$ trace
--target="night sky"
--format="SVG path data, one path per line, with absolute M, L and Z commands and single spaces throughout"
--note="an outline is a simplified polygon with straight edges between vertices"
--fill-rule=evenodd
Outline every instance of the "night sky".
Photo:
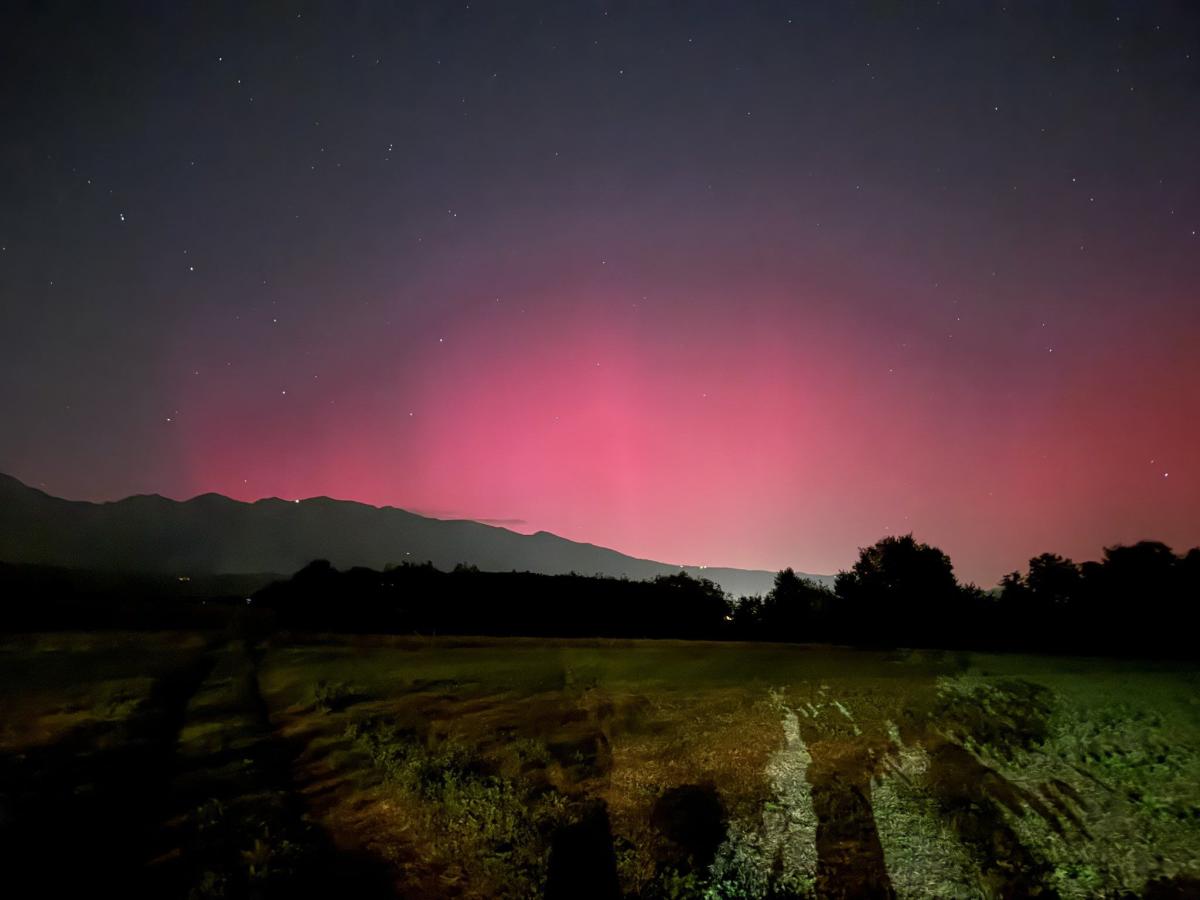
M 555 533 L 670 562 L 835 572 L 883 534 L 909 532 L 948 551 L 960 576 L 988 585 L 1043 550 L 1096 559 L 1103 545 L 1155 537 L 1183 550 L 1200 538 L 1200 5 L 1155 3 L 843 3 L 97 4 L 7 4 L 0 20 L 0 469 L 58 495 L 99 500 L 148 491 L 181 498 L 215 490 L 238 498 L 332 496 Z

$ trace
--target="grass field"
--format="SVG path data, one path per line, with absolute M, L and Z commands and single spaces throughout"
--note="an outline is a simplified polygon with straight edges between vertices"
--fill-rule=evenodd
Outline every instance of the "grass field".
M 27 635 L 0 643 L 0 829 L 13 866 L 43 881 L 47 897 L 117 881 L 146 896 L 663 897 L 1087 897 L 1200 896 L 1200 676 L 1193 667 L 1123 661 L 712 643 L 334 637 L 252 645 L 211 635 Z

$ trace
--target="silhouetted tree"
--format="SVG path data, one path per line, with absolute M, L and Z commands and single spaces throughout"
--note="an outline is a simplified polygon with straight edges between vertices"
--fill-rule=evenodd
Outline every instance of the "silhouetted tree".
M 658 632 L 686 636 L 709 636 L 717 634 L 724 628 L 731 609 L 728 599 L 722 589 L 711 580 L 693 577 L 683 570 L 675 574 L 658 576 L 651 583 L 656 589 L 658 605 L 656 611 L 660 621 Z
M 585 576 L 483 571 L 466 564 L 446 573 L 427 563 L 390 565 L 382 572 L 359 567 L 340 572 L 325 560 L 314 561 L 288 579 L 263 586 L 256 576 L 217 576 L 185 582 L 165 576 L 79 571 L 0 563 L 0 594 L 34 600 L 3 605 L 0 629 L 73 628 L 242 627 L 257 634 L 278 627 L 302 631 L 577 636 L 719 638 L 1037 650 L 1170 657 L 1199 655 L 1195 610 L 1200 607 L 1200 547 L 1178 556 L 1165 543 L 1148 541 L 1105 548 L 1102 560 L 1076 563 L 1051 552 L 1030 559 L 1027 571 L 1007 574 L 996 592 L 957 583 L 947 555 L 908 536 L 888 537 L 863 550 L 851 571 L 838 573 L 836 594 L 786 569 L 778 573 L 767 597 L 745 597 L 732 605 L 716 583 L 680 572 L 648 581 Z
M 760 614 L 762 626 L 767 633 L 768 639 L 783 640 L 814 640 L 817 636 L 817 618 L 827 609 L 830 592 L 809 579 L 800 578 L 790 567 L 776 573 L 772 589 L 763 601 Z
M 890 643 L 907 642 L 933 644 L 956 632 L 956 619 L 962 612 L 960 592 L 949 557 L 938 548 L 916 541 L 911 534 L 900 536 L 887 536 L 868 548 L 860 548 L 860 557 L 850 571 L 838 572 L 834 589 L 840 601 L 840 630 L 845 631 L 851 621 L 858 623 L 862 634 L 870 639 Z
M 1023 602 L 1028 590 L 1024 577 L 1020 571 L 1012 571 L 1002 577 L 1000 584 L 1000 592 L 1002 601 L 1006 604 L 1016 605 Z
M 1071 560 L 1052 553 L 1045 553 L 1030 559 L 1025 583 L 1037 602 L 1046 606 L 1067 604 L 1077 598 L 1081 584 L 1080 568 Z
M 1183 611 L 1178 605 L 1184 600 L 1180 595 L 1180 560 L 1165 543 L 1154 541 L 1143 541 L 1130 545 L 1105 547 L 1099 581 L 1094 584 L 1096 594 L 1089 599 L 1110 633 L 1110 643 L 1118 643 L 1167 646 L 1177 643 L 1181 636 L 1165 625 L 1177 618 Z
M 1188 603 L 1194 605 L 1200 602 L 1200 547 L 1195 547 L 1188 551 L 1186 555 L 1180 560 L 1180 567 L 1181 583 L 1184 596 Z
M 313 562 L 287 581 L 274 583 L 256 593 L 254 610 L 263 607 L 282 627 L 326 631 L 373 631 L 584 636 L 718 638 L 992 648 L 1147 655 L 1196 655 L 1192 611 L 1200 605 L 1200 547 L 1178 557 L 1165 544 L 1150 541 L 1106 548 L 1102 560 L 1078 564 L 1051 552 L 1031 558 L 1026 573 L 1011 572 L 992 593 L 956 581 L 950 559 L 939 549 L 906 536 L 888 537 L 862 550 L 852 570 L 839 573 L 834 593 L 786 569 L 778 573 L 767 597 L 744 597 L 733 605 L 715 583 L 680 572 L 645 581 L 569 575 L 549 576 L 525 572 L 489 573 L 464 564 L 447 573 L 429 565 L 402 564 L 381 573 L 361 568 L 340 572 L 324 561 Z
M 1027 574 L 1013 573 L 1005 578 L 1001 587 L 1002 629 L 1010 645 L 1085 652 L 1111 652 L 1150 655 L 1174 655 L 1191 652 L 1188 625 L 1200 591 L 1190 566 L 1200 567 L 1200 550 L 1178 558 L 1165 543 L 1144 540 L 1132 545 L 1105 547 L 1102 560 L 1077 564 L 1056 554 L 1045 553 L 1031 559 Z
M 757 595 L 742 597 L 732 604 L 731 613 L 731 621 L 735 632 L 739 638 L 756 638 L 761 626 L 764 601 L 762 597 Z

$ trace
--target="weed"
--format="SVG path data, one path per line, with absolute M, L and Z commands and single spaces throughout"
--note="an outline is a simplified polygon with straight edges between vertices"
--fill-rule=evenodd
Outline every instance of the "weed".
M 370 719 L 348 723 L 344 733 L 356 749 L 369 757 L 390 791 L 399 794 L 414 837 L 422 834 L 428 839 L 421 842 L 426 864 L 442 869 L 443 878 L 463 868 L 472 883 L 494 885 L 496 889 L 519 897 L 539 893 L 545 880 L 549 848 L 548 835 L 569 817 L 569 803 L 554 791 L 532 792 L 515 780 L 492 772 L 462 744 L 446 740 L 429 747 L 412 729 L 403 729 L 386 720 Z M 531 742 L 524 749 L 532 756 L 546 756 L 546 751 Z
M 350 685 L 344 682 L 321 679 L 313 687 L 313 704 L 316 709 L 326 713 L 343 711 L 355 702 L 358 698 L 358 692 Z

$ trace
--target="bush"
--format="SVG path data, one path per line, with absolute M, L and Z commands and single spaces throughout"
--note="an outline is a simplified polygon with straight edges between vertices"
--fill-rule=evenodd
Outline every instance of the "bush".
M 356 702 L 359 696 L 352 686 L 342 682 L 332 682 L 322 679 L 317 682 L 313 689 L 314 707 L 323 712 L 339 712 Z

